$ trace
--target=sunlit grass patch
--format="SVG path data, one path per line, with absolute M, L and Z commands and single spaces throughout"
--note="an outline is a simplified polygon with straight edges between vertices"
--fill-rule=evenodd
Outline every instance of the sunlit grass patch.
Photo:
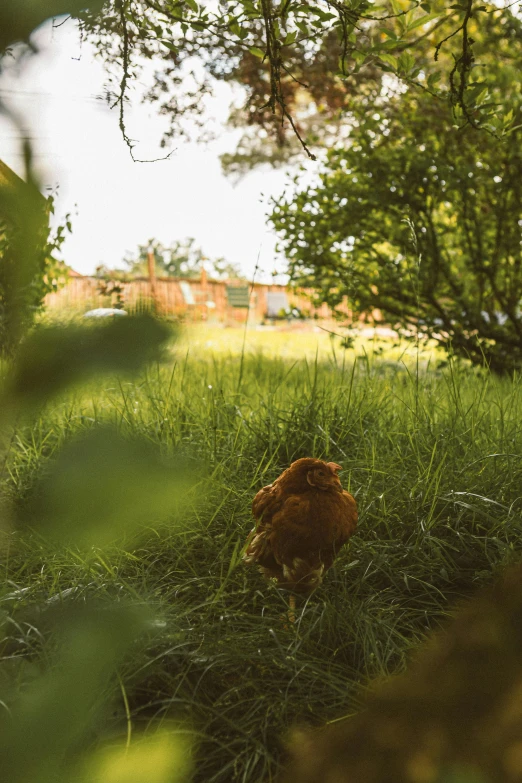
M 436 363 L 446 359 L 444 352 L 437 349 L 434 343 L 418 346 L 412 341 L 394 335 L 390 330 L 362 326 L 346 329 L 340 324 L 325 322 L 301 324 L 297 323 L 262 326 L 255 325 L 228 327 L 213 325 L 185 325 L 181 345 L 192 352 L 211 353 L 215 355 L 261 354 L 268 357 L 288 360 L 303 359 L 338 364 L 349 362 L 356 358 L 369 362 L 380 360 L 384 362 L 416 364 L 418 360 L 423 367 L 429 362 Z M 348 351 L 342 346 L 347 337 L 351 338 Z

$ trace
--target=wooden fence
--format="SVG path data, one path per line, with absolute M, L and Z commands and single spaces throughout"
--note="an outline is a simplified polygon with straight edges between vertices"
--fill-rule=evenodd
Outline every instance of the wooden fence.
M 249 311 L 249 319 L 258 323 L 267 317 L 269 294 L 286 294 L 289 306 L 312 318 L 332 319 L 332 312 L 326 304 L 314 308 L 311 300 L 312 290 L 296 290 L 280 285 L 255 284 L 249 286 L 250 298 L 250 309 L 230 305 L 234 298 L 226 288 L 246 286 L 234 280 L 228 283 L 203 278 L 186 280 L 172 278 L 156 278 L 153 292 L 149 278 L 136 278 L 129 282 L 115 281 L 106 282 L 92 277 L 71 276 L 61 290 L 46 297 L 46 308 L 84 312 L 97 307 L 113 307 L 119 303 L 129 312 L 148 307 L 154 302 L 161 313 L 187 317 L 192 320 L 202 320 L 210 322 L 222 322 L 245 321 Z M 348 308 L 343 307 L 343 312 L 349 316 Z M 236 301 L 241 301 L 241 297 L 235 297 Z

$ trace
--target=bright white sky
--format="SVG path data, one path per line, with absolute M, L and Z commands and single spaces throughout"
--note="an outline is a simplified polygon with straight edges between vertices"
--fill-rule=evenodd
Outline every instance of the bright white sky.
M 41 52 L 28 61 L 19 73 L 5 72 L 0 79 L 0 93 L 3 99 L 23 114 L 33 140 L 37 163 L 45 186 L 59 189 L 56 207 L 58 220 L 67 212 L 73 213 L 73 232 L 64 245 L 63 259 L 82 274 L 92 273 L 97 265 L 119 266 L 125 253 L 154 237 L 167 245 L 173 240 L 193 236 L 209 257 L 222 256 L 239 265 L 246 274 L 252 275 L 260 249 L 261 278 L 268 279 L 275 266 L 275 237 L 266 226 L 266 199 L 283 191 L 286 179 L 284 171 L 261 170 L 251 173 L 235 185 L 222 174 L 218 154 L 234 148 L 239 132 L 223 128 L 217 140 L 205 146 L 187 142 L 175 142 L 176 150 L 169 160 L 153 163 L 133 163 L 120 134 L 116 110 L 111 111 L 97 96 L 102 96 L 105 76 L 101 63 L 94 59 L 87 43 L 80 46 L 78 34 L 73 22 L 53 31 L 48 23 L 36 35 Z M 136 157 L 153 158 L 166 154 L 159 147 L 162 125 L 153 108 L 136 103 L 128 113 L 128 134 L 141 142 L 135 150 Z M 7 121 L 0 118 L 0 157 L 19 174 L 23 174 L 22 160 L 15 130 Z M 209 117 L 220 125 L 226 120 L 233 93 L 229 85 L 217 84 L 217 97 L 208 103 Z M 278 271 L 284 264 L 279 259 Z

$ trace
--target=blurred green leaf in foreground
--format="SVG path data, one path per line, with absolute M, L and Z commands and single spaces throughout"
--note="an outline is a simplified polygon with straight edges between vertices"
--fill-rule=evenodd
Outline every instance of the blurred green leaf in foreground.
M 55 251 L 59 250 L 65 236 L 65 227 L 61 226 L 52 234 L 48 221 L 53 210 L 53 199 L 43 197 L 39 190 L 37 182 L 32 172 L 30 146 L 26 141 L 22 147 L 26 165 L 26 178 L 25 182 L 0 161 L 0 356 L 12 356 L 20 341 L 32 324 L 36 314 L 41 307 L 46 293 L 57 289 L 60 263 L 54 257 Z M 6 111 L 0 100 L 0 115 L 3 111 L 13 120 L 11 113 Z
M 114 671 L 127 651 L 140 645 L 138 640 L 151 626 L 151 613 L 143 606 L 111 605 L 74 605 L 74 616 L 71 610 L 61 613 L 56 634 L 57 651 L 45 671 L 25 684 L 21 694 L 2 694 L 11 705 L 7 711 L 5 702 L 0 714 L 0 765 L 3 781 L 11 783 L 53 783 L 89 780 L 89 783 L 172 783 L 182 779 L 176 773 L 186 774 L 190 768 L 188 745 L 172 731 L 159 733 L 130 747 L 119 743 L 82 757 L 93 726 L 102 719 L 108 697 L 114 693 Z
M 139 647 L 141 639 L 152 626 L 152 613 L 139 596 L 135 605 L 87 600 L 53 614 L 46 634 L 34 628 L 43 649 L 26 655 L 10 654 L 11 628 L 20 629 L 16 619 L 4 611 L 0 619 L 5 631 L 0 640 L 0 673 L 5 686 L 0 700 L 0 778 L 7 783 L 180 783 L 190 774 L 189 745 L 174 726 L 143 737 L 118 739 L 109 747 L 93 747 L 93 734 L 103 737 L 104 719 L 115 693 L 127 703 L 117 669 L 125 656 Z M 0 472 L 5 475 L 7 457 L 21 413 L 31 424 L 33 414 L 57 395 L 100 374 L 137 373 L 148 362 L 161 360 L 172 329 L 151 317 L 127 318 L 102 325 L 32 328 L 34 316 L 43 301 L 53 246 L 49 239 L 49 213 L 32 170 L 30 144 L 25 141 L 26 180 L 0 181 L 0 353 L 7 357 L 0 392 Z M 125 439 L 116 428 L 94 429 L 67 444 L 44 468 L 25 505 L 9 514 L 20 525 L 28 524 L 55 545 L 104 546 L 141 527 L 177 517 L 196 477 L 187 460 L 166 458 L 145 438 Z M 28 40 L 32 30 L 50 16 L 100 8 L 100 0 L 4 0 L 0 6 L 0 59 L 10 45 Z M 22 123 L 0 102 L 0 113 L 8 114 L 22 133 Z
M 86 767 L 85 777 L 80 783 L 183 783 L 187 780 L 191 770 L 190 747 L 187 741 L 172 728 L 164 728 L 152 735 L 142 738 L 129 747 L 123 744 L 112 746 L 92 755 Z
M 102 0 L 2 0 L 0 7 L 0 52 L 9 45 L 15 42 L 28 40 L 32 31 L 46 20 L 52 17 L 62 15 L 72 15 L 79 12 L 87 7 L 92 11 L 98 10 L 103 4 Z
M 177 783 L 188 779 L 191 757 L 186 739 L 174 727 L 121 743 L 99 748 L 92 745 L 93 734 L 104 736 L 104 719 L 115 693 L 120 697 L 117 670 L 122 659 L 137 646 L 151 624 L 151 613 L 139 597 L 135 606 L 115 604 L 107 597 L 102 604 L 89 599 L 52 618 L 45 634 L 35 628 L 44 650 L 37 653 L 33 663 L 8 651 L 11 627 L 17 628 L 17 620 L 5 613 L 5 638 L 0 641 L 2 680 L 9 683 L 0 702 L 0 766 L 2 782 L 18 783 L 68 783 L 72 780 L 105 783 Z M 4 473 L 8 452 L 21 416 L 30 426 L 39 410 L 72 387 L 105 374 L 137 374 L 147 363 L 164 359 L 172 327 L 149 316 L 129 317 L 100 324 L 30 327 L 44 272 L 48 218 L 29 168 L 29 184 L 0 190 L 0 244 L 3 249 L 0 282 L 0 335 L 7 350 L 0 393 L 0 462 Z M 22 536 L 28 527 L 57 547 L 100 547 L 126 541 L 140 531 L 174 519 L 177 525 L 192 498 L 190 490 L 198 476 L 188 458 L 167 457 L 145 437 L 124 437 L 116 427 L 95 428 L 68 442 L 46 463 L 23 504 L 11 509 L 2 497 L 1 523 L 8 517 Z
M 56 459 L 50 462 L 38 485 L 33 491 L 29 505 L 22 520 L 54 540 L 86 546 L 102 546 L 115 543 L 122 536 L 128 536 L 151 525 L 174 517 L 179 526 L 181 512 L 194 497 L 189 491 L 197 478 L 196 465 L 183 458 L 166 458 L 159 454 L 157 448 L 144 438 L 123 438 L 114 427 L 101 427 L 69 442 L 61 450 Z
M 111 323 L 61 326 L 40 326 L 27 337 L 21 345 L 4 387 L 2 407 L 25 410 L 45 403 L 55 395 L 78 383 L 88 381 L 94 374 L 121 373 L 131 374 L 138 372 L 147 362 L 162 360 L 165 356 L 164 348 L 168 339 L 173 333 L 172 328 L 148 315 L 113 319 Z
M 97 608 L 76 605 L 74 617 L 68 612 L 61 619 L 58 640 L 58 653 L 48 669 L 27 684 L 10 706 L 9 714 L 4 709 L 1 714 L 0 745 L 0 764 L 3 780 L 13 783 L 25 783 L 31 780 L 40 783 L 55 780 L 71 748 L 80 743 L 98 711 L 102 708 L 104 693 L 110 682 L 111 673 L 133 640 L 147 627 L 147 612 L 133 607 Z

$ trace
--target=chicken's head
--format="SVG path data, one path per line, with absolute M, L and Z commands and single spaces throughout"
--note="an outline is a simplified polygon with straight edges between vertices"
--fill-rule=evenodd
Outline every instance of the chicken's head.
M 337 489 L 342 485 L 337 474 L 337 470 L 341 470 L 342 467 L 332 462 L 326 463 L 319 461 L 319 465 L 313 468 L 307 472 L 307 482 L 312 486 L 322 490 L 328 490 L 333 488 Z
M 337 472 L 342 469 L 338 464 L 331 462 L 326 462 L 312 458 L 303 458 L 294 462 L 285 473 L 291 479 L 293 484 L 300 480 L 303 484 L 301 491 L 308 485 L 321 490 L 341 489 L 341 484 Z

